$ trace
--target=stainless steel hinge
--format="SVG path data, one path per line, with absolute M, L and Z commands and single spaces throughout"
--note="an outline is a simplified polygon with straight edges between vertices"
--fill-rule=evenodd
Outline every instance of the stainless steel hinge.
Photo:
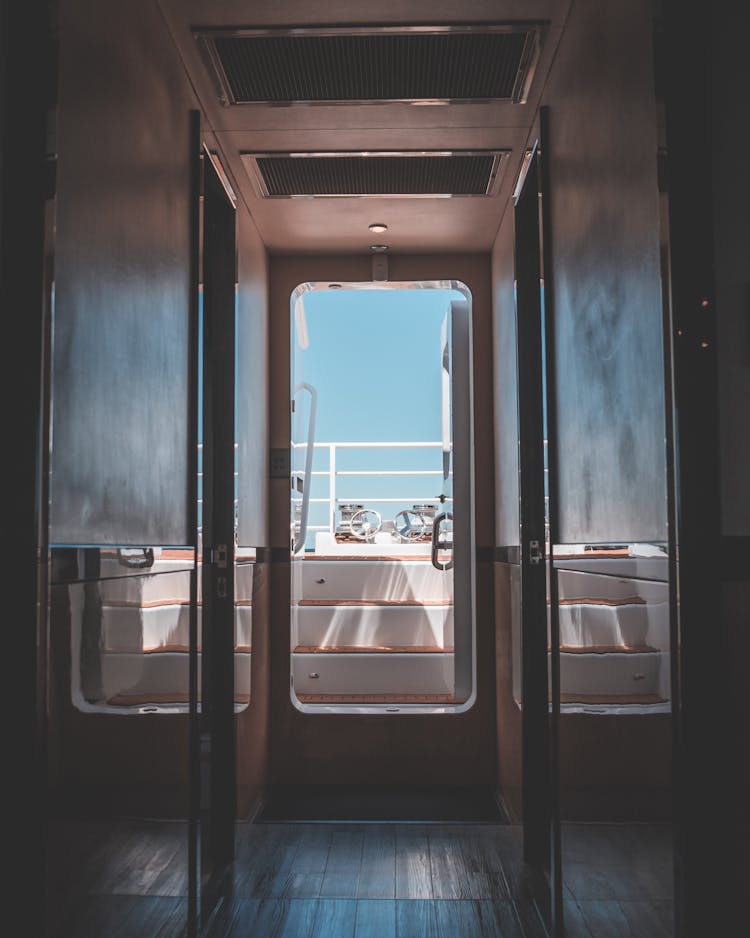
M 543 550 L 541 549 L 539 540 L 530 540 L 528 544 L 528 559 L 530 564 L 537 565 L 543 562 L 544 558 Z
M 227 559 L 228 553 L 226 544 L 220 544 L 210 550 L 210 562 L 219 568 L 225 569 L 227 566 Z

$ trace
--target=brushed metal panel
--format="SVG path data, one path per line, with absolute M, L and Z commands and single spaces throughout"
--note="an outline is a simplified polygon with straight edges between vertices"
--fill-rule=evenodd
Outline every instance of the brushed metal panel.
M 238 362 L 237 377 L 238 475 L 238 537 L 240 546 L 264 546 L 268 544 L 268 439 L 268 267 L 265 249 L 250 216 L 240 204 L 237 217 L 238 233 L 238 321 L 237 330 Z
M 505 215 L 494 246 L 492 255 L 493 277 L 494 432 L 495 450 L 495 544 L 503 546 L 519 544 L 518 413 L 518 383 L 516 349 L 516 315 L 514 289 L 514 237 L 513 214 L 510 208 Z
M 546 95 L 550 110 L 550 184 L 555 320 L 556 409 L 558 425 L 558 478 L 559 538 L 563 543 L 666 540 L 665 426 L 662 351 L 662 314 L 659 267 L 656 114 L 653 86 L 650 37 L 650 3 L 640 2 L 626 6 L 609 2 L 592 11 L 590 21 L 569 28 L 562 40 Z
M 189 109 L 194 104 L 177 56 L 169 54 L 165 26 L 154 6 L 140 2 L 120 7 L 81 0 L 60 5 L 61 48 L 58 186 L 53 378 L 53 432 L 51 482 L 51 540 L 55 543 L 179 545 L 191 542 L 187 495 L 191 462 L 188 406 L 190 273 L 189 182 Z

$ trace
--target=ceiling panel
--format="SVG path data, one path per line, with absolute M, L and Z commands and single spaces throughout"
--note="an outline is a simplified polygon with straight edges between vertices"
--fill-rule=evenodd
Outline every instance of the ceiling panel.
M 257 180 L 262 198 L 325 198 L 351 196 L 362 197 L 492 197 L 499 183 L 499 168 L 506 154 L 502 152 L 420 152 L 401 153 L 384 152 L 348 153 L 242 154 L 243 162 Z
M 273 252 L 368 251 L 373 238 L 366 226 L 375 219 L 389 224 L 387 233 L 376 237 L 394 251 L 454 251 L 457 242 L 467 251 L 489 251 L 508 201 L 570 0 L 385 0 L 376 6 L 364 0 L 328 0 L 313 4 L 300 0 L 248 3 L 235 0 L 157 0 L 200 102 L 221 157 L 242 204 L 246 205 L 267 248 Z M 232 91 L 218 81 L 195 33 L 210 31 L 216 36 L 267 35 L 277 38 L 294 30 L 319 39 L 321 32 L 338 35 L 341 26 L 366 37 L 371 54 L 358 79 L 350 81 L 349 96 L 372 95 L 373 81 L 401 92 L 414 78 L 401 50 L 400 63 L 378 76 L 377 57 L 385 46 L 373 34 L 374 17 L 388 35 L 404 37 L 403 30 L 387 33 L 390 28 L 417 24 L 422 28 L 459 27 L 458 36 L 487 35 L 487 26 L 540 27 L 533 35 L 539 53 L 530 81 L 519 96 L 518 39 L 511 39 L 500 68 L 494 75 L 486 62 L 469 75 L 465 64 L 451 75 L 451 67 L 461 60 L 455 53 L 443 57 L 445 75 L 431 63 L 429 49 L 414 57 L 417 77 L 422 76 L 421 93 L 432 95 L 425 102 L 381 100 L 376 103 L 330 103 L 320 99 L 323 79 L 333 83 L 328 94 L 340 97 L 342 74 L 324 70 L 281 76 L 283 83 L 301 81 L 300 104 L 284 104 L 271 84 L 257 96 L 273 99 L 268 103 L 228 104 L 231 98 L 251 97 L 249 73 Z M 401 191 L 363 198 L 339 196 L 324 198 L 266 198 L 246 154 L 437 151 L 484 151 L 508 152 L 489 197 L 433 198 L 404 198 Z M 460 102 L 448 97 L 465 80 L 463 94 L 476 93 L 480 81 L 489 81 L 482 94 L 511 96 Z M 349 44 L 342 59 L 362 54 L 362 48 Z M 286 54 L 281 47 L 272 51 L 278 60 Z M 506 38 L 526 33 L 497 32 Z M 313 63 L 320 50 L 304 59 Z M 511 100 L 526 95 L 525 104 Z
M 198 29 L 194 31 L 220 92 L 221 102 L 233 107 L 256 103 L 282 104 L 303 103 L 453 101 L 506 100 L 518 103 L 524 99 L 538 56 L 540 30 L 533 25 L 505 24 L 411 26 L 392 27 L 328 27 L 264 30 L 255 29 L 237 30 Z

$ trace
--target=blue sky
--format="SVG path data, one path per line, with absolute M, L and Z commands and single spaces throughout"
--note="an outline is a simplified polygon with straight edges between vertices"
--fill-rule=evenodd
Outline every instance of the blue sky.
M 316 387 L 319 395 L 318 440 L 436 440 L 440 438 L 440 327 L 449 302 L 447 290 L 377 290 L 323 290 L 305 294 L 304 302 L 310 346 L 302 354 L 303 379 Z
M 319 393 L 315 436 L 317 441 L 439 441 L 441 436 L 441 325 L 451 299 L 462 298 L 457 292 L 439 289 L 413 289 L 335 290 L 325 289 L 304 294 L 304 306 L 309 346 L 302 351 L 292 337 L 296 379 L 311 383 Z M 366 501 L 388 518 L 418 499 L 438 496 L 443 482 L 438 476 L 382 477 L 356 477 L 340 479 L 338 493 L 341 497 L 382 496 L 408 496 L 402 505 L 386 505 L 370 499 Z M 440 450 L 407 450 L 356 451 L 339 453 L 337 469 L 441 469 Z M 298 414 L 297 433 L 301 443 L 307 424 L 307 394 L 301 394 L 302 412 Z M 327 481 L 319 476 L 313 481 L 312 496 L 327 497 Z M 317 454 L 314 469 L 328 469 L 327 453 Z M 314 512 L 319 521 L 323 509 L 322 505 Z

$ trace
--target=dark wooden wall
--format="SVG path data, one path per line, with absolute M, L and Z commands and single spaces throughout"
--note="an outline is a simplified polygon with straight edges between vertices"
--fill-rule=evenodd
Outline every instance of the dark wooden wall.
M 398 717 L 302 714 L 293 707 L 289 694 L 289 564 L 273 564 L 272 598 L 271 781 L 290 784 L 304 779 L 311 783 L 493 783 L 495 778 L 494 637 L 491 564 L 482 560 L 477 563 L 477 616 L 478 698 L 472 709 L 462 715 Z M 491 364 L 491 313 L 489 257 L 478 255 L 393 256 L 389 257 L 389 280 L 462 280 L 471 290 L 473 299 L 475 404 L 476 538 L 480 558 L 493 538 L 492 405 L 490 386 Z M 271 309 L 271 446 L 289 446 L 289 304 L 291 291 L 301 283 L 320 280 L 367 281 L 372 279 L 371 257 L 272 256 L 270 263 Z M 271 536 L 274 547 L 289 550 L 289 483 L 271 480 Z

